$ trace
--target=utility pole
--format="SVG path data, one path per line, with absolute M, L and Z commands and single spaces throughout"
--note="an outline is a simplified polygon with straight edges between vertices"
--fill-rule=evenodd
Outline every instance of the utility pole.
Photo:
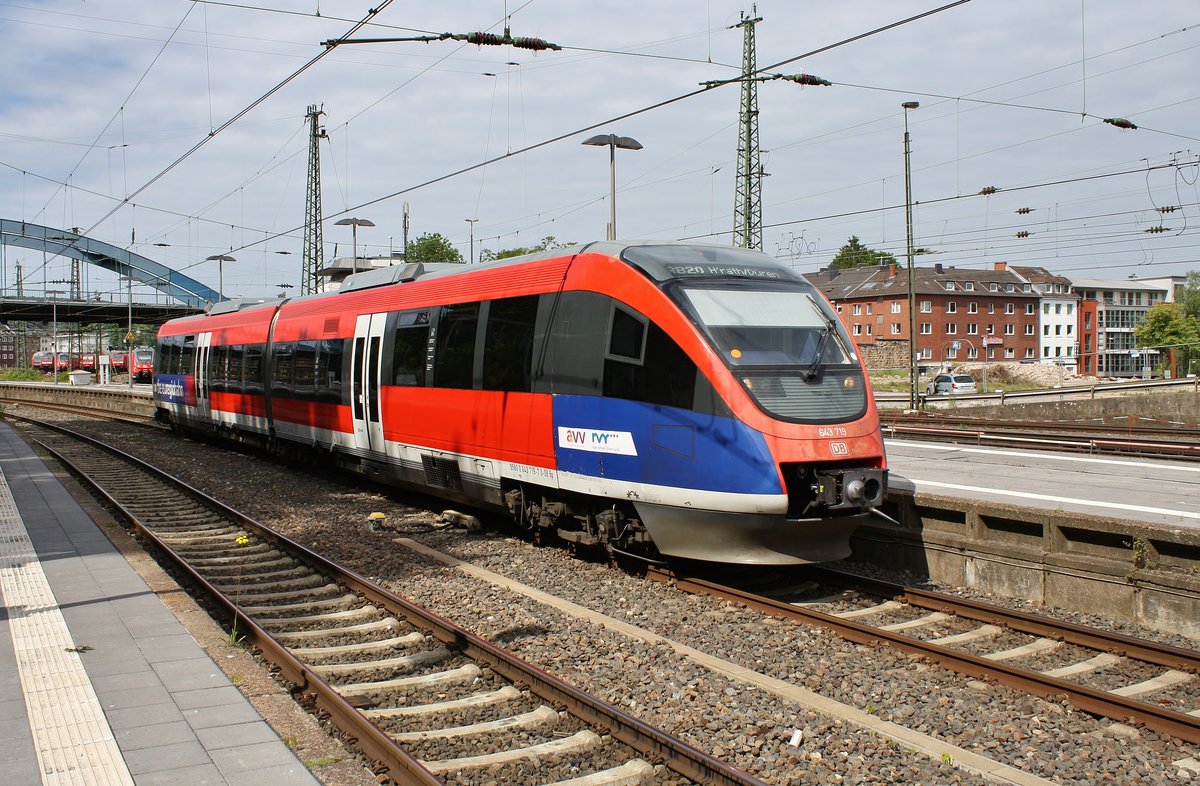
M 402 211 L 403 215 L 402 226 L 402 256 L 407 263 L 407 251 L 410 227 L 410 203 L 404 202 Z
M 319 272 L 323 266 L 323 243 L 321 219 L 322 212 L 319 149 L 319 141 L 328 137 L 324 128 L 320 127 L 319 118 L 325 113 L 316 105 L 308 105 L 307 117 L 310 127 L 308 171 L 307 178 L 304 235 L 301 281 L 301 295 L 313 294 L 319 290 Z
M 755 25 L 763 19 L 756 16 L 748 18 L 744 16 L 736 26 L 744 29 L 744 41 L 740 112 L 740 129 L 738 140 L 733 237 L 733 245 L 753 249 L 762 250 L 761 180 L 763 175 L 760 163 L 757 82 L 753 79 L 756 69 Z M 752 15 L 757 8 L 752 7 Z

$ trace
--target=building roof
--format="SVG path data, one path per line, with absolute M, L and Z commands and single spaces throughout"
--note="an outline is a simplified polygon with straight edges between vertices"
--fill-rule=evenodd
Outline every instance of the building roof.
M 1037 298 L 1039 293 L 1023 291 L 1024 281 L 1010 270 L 984 270 L 946 267 L 939 264 L 932 267 L 916 267 L 914 271 L 916 295 L 987 295 Z M 805 278 L 817 287 L 832 301 L 872 297 L 889 297 L 908 296 L 908 271 L 900 265 L 885 265 L 840 270 L 827 268 L 815 273 L 804 274 Z M 990 284 L 996 284 L 999 291 L 991 292 Z M 970 291 L 963 286 L 968 282 L 973 286 Z M 1014 285 L 1014 291 L 1006 291 L 1009 284 Z M 948 289 L 947 284 L 953 282 L 954 288 Z

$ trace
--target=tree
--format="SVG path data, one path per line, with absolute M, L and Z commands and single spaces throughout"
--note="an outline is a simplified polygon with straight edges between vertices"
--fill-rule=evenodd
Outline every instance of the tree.
M 831 263 L 832 268 L 846 269 L 884 264 L 892 264 L 896 262 L 894 255 L 888 252 L 881 252 L 862 245 L 858 236 L 851 236 L 848 241 L 839 251 Z
M 462 263 L 463 259 L 460 251 L 443 235 L 435 232 L 423 234 L 408 244 L 406 252 L 406 261 L 412 263 Z
M 1160 348 L 1162 360 L 1160 368 L 1166 365 L 1166 356 L 1175 354 L 1174 349 L 1191 349 L 1185 345 L 1190 345 L 1200 341 L 1200 321 L 1194 316 L 1186 314 L 1183 305 L 1179 303 L 1160 303 L 1149 310 L 1144 321 L 1133 330 L 1139 348 Z M 1186 353 L 1180 353 L 1179 357 L 1185 361 L 1182 365 L 1184 371 L 1188 371 L 1189 359 Z
M 562 243 L 558 242 L 554 236 L 547 236 L 538 243 L 530 247 L 518 247 L 494 252 L 489 249 L 480 252 L 480 261 L 484 262 L 536 253 L 575 244 L 570 242 Z

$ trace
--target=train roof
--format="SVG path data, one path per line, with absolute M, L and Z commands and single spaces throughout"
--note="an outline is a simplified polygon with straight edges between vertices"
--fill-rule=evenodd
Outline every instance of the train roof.
M 738 247 L 659 240 L 598 241 L 474 264 L 450 263 L 406 263 L 354 273 L 346 278 L 339 289 L 288 299 L 239 298 L 215 303 L 206 314 L 180 318 L 171 322 L 179 322 L 260 308 L 277 308 L 285 303 L 313 302 L 350 293 L 419 280 L 446 278 L 480 271 L 516 266 L 540 260 L 574 256 L 585 252 L 605 255 L 620 259 L 641 271 L 656 283 L 683 278 L 729 277 L 756 280 L 783 280 L 807 283 L 799 274 L 762 252 Z

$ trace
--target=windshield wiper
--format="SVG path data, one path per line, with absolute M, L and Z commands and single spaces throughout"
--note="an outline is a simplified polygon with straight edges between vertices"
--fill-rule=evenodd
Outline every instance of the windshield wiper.
M 828 322 L 821 334 L 812 362 L 804 372 L 805 381 L 810 382 L 814 380 L 823 368 L 823 356 L 830 337 L 833 331 L 833 325 Z

